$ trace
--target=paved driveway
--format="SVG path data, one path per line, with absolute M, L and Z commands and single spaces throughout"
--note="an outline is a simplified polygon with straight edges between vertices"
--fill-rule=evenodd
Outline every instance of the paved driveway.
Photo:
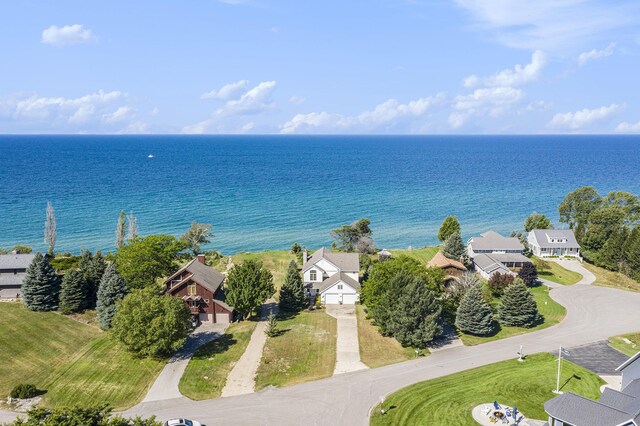
M 567 308 L 567 316 L 560 324 L 543 330 L 470 347 L 462 346 L 436 352 L 428 357 L 374 369 L 370 369 L 337 375 L 327 379 L 242 396 L 202 401 L 191 401 L 182 399 L 143 403 L 124 414 L 129 415 L 141 414 L 147 416 L 155 414 L 162 419 L 187 415 L 210 426 L 218 424 L 257 425 L 368 425 L 369 410 L 379 402 L 381 396 L 418 382 L 439 377 L 491 363 L 515 358 L 521 344 L 526 354 L 556 351 L 559 345 L 570 347 L 604 340 L 611 336 L 637 331 L 640 320 L 640 294 L 596 286 L 576 285 L 572 286 L 559 286 L 551 291 L 551 297 Z
M 337 319 L 337 344 L 336 363 L 333 375 L 346 373 L 361 370 L 369 368 L 360 361 L 357 321 L 355 310 L 355 305 L 326 305 L 326 312 Z
M 577 260 L 561 259 L 552 258 L 548 258 L 544 260 L 551 261 L 558 264 L 566 269 L 582 274 L 583 278 L 575 284 L 584 284 L 588 285 L 593 283 L 597 278 L 588 270 Z
M 564 357 L 565 358 L 599 375 L 610 376 L 621 375 L 614 370 L 623 363 L 628 360 L 629 357 L 614 349 L 609 346 L 607 340 L 590 344 L 574 347 L 567 349 L 570 355 Z
M 213 324 L 211 325 L 203 325 L 197 328 L 189 337 L 183 346 L 168 362 L 149 390 L 143 401 L 144 402 L 158 401 L 182 397 L 178 387 L 179 382 L 186 368 L 189 361 L 198 347 L 221 336 L 228 326 L 224 324 Z

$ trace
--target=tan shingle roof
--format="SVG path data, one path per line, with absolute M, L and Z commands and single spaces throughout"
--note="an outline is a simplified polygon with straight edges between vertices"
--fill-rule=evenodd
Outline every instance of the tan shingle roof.
M 439 251 L 427 264 L 428 267 L 435 267 L 440 268 L 453 267 L 463 271 L 467 268 L 460 262 L 452 259 L 447 258 L 443 253 Z
M 313 253 L 313 254 L 303 266 L 301 270 L 306 271 L 323 258 L 330 262 L 342 271 L 349 272 L 359 272 L 359 255 L 356 253 L 335 253 L 328 250 L 324 247 L 323 247 Z

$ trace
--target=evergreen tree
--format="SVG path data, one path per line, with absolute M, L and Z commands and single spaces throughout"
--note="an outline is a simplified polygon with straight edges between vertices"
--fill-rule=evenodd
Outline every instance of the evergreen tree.
M 194 256 L 201 253 L 201 246 L 210 243 L 210 239 L 215 236 L 211 233 L 212 225 L 210 224 L 203 224 L 193 221 L 190 227 L 185 234 L 180 239 L 185 242 L 186 246 L 191 250 Z
M 522 279 L 526 285 L 530 287 L 534 286 L 537 282 L 538 274 L 536 267 L 533 263 L 524 263 L 522 267 L 518 273 L 518 277 Z
M 81 271 L 77 270 L 70 270 L 63 276 L 61 287 L 59 309 L 63 314 L 67 314 L 81 311 L 86 308 L 87 294 L 89 293 L 89 289 Z
M 277 316 L 272 312 L 270 312 L 267 318 L 267 325 L 265 329 L 265 334 L 269 337 L 276 337 L 279 333 Z
M 117 249 L 123 246 L 125 242 L 126 233 L 125 212 L 122 210 L 119 215 L 117 225 L 116 234 L 116 238 L 115 245 Z
M 295 312 L 302 309 L 309 304 L 304 292 L 304 285 L 302 277 L 298 269 L 296 262 L 292 260 L 289 265 L 288 268 L 284 283 L 280 290 L 279 305 L 280 309 L 284 311 Z
M 442 253 L 449 259 L 459 260 L 465 257 L 466 253 L 466 249 L 461 236 L 460 232 L 455 232 L 448 237 L 445 241 L 443 247 Z
M 438 236 L 439 241 L 444 242 L 446 241 L 448 237 L 456 233 L 460 233 L 461 229 L 460 224 L 456 216 L 447 216 L 444 220 L 439 229 Z
M 101 279 L 97 294 L 96 312 L 99 325 L 104 330 L 110 328 L 112 319 L 117 311 L 117 302 L 123 299 L 128 293 L 128 289 L 123 279 L 119 274 L 114 264 L 110 264 L 106 269 Z
M 27 269 L 26 274 L 21 290 L 24 303 L 27 308 L 33 311 L 50 311 L 58 308 L 60 287 L 60 279 L 51 265 L 47 257 L 38 252 Z
M 531 327 L 538 323 L 541 318 L 537 308 L 537 305 L 531 293 L 524 282 L 520 279 L 515 279 L 513 283 L 506 288 L 501 300 L 501 304 L 499 310 L 499 318 L 501 323 L 506 326 Z
M 393 311 L 389 317 L 386 326 L 387 331 L 392 335 L 404 346 L 411 346 L 419 348 L 423 348 L 443 331 L 438 322 L 441 313 L 441 309 L 434 293 L 428 289 L 423 280 L 410 277 L 410 282 L 402 289 L 393 305 Z
M 463 296 L 458 309 L 455 322 L 457 328 L 466 333 L 476 335 L 485 335 L 489 334 L 494 330 L 493 315 L 491 308 L 484 298 L 480 286 L 476 286 L 468 290 Z
M 96 304 L 97 293 L 100 282 L 106 268 L 106 263 L 102 254 L 101 251 L 97 251 L 95 255 L 92 256 L 90 251 L 86 250 L 82 253 L 79 265 L 79 269 L 81 272 L 86 283 L 87 288 L 86 299 L 86 308 L 94 308 Z
M 624 254 L 628 265 L 630 269 L 630 274 L 638 281 L 640 281 L 640 227 L 637 225 L 629 235 L 624 245 Z
M 249 318 L 275 291 L 271 272 L 264 268 L 261 262 L 253 259 L 248 259 L 241 264 L 232 267 L 227 277 L 225 289 L 228 303 L 232 306 L 242 315 L 244 319 Z

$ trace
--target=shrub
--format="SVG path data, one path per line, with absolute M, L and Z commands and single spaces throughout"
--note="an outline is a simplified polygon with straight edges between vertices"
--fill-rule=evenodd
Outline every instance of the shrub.
M 531 263 L 524 263 L 523 266 L 518 273 L 518 277 L 522 279 L 527 286 L 532 287 L 537 284 L 538 274 L 537 270 L 535 265 Z
M 38 391 L 35 385 L 31 384 L 19 384 L 12 389 L 10 395 L 11 398 L 20 399 L 25 399 L 32 398 L 38 395 Z
M 502 295 L 504 291 L 514 280 L 514 276 L 510 274 L 506 273 L 500 273 L 498 272 L 491 276 L 488 282 L 488 286 L 494 296 L 498 297 Z

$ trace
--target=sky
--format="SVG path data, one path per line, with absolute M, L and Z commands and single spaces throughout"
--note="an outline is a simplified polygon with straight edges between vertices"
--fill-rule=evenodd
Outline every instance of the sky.
M 39 1 L 3 1 L 0 7 L 0 134 L 34 133 L 269 134 L 479 134 L 640 133 L 640 3 L 636 0 L 393 0 L 306 1 L 271 0 Z

